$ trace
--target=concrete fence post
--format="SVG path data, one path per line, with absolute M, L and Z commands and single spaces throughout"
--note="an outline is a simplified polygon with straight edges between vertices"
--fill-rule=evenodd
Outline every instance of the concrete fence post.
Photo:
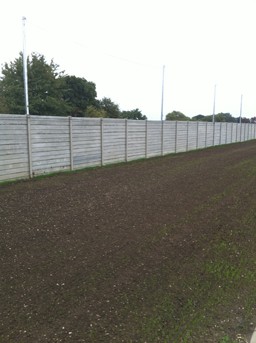
M 213 124 L 213 147 L 215 144 L 215 121 Z
M 105 165 L 104 164 L 104 127 L 103 118 L 101 118 L 101 166 Z
M 148 158 L 148 120 L 146 120 L 145 133 L 145 158 Z
M 186 151 L 188 151 L 188 145 L 189 131 L 189 121 L 187 121 L 187 136 L 186 147 Z
M 176 120 L 175 129 L 175 153 L 177 153 L 177 137 L 178 133 L 177 124 L 178 123 Z
M 207 123 L 206 121 L 205 134 L 205 149 L 207 146 Z
M 198 149 L 199 143 L 199 121 L 197 121 L 197 136 L 196 134 L 197 138 L 196 145 L 196 149 Z
M 225 144 L 227 144 L 227 131 L 228 133 L 227 126 L 228 128 L 227 124 L 229 123 L 226 123 L 226 131 Z
M 27 131 L 28 147 L 28 155 L 29 171 L 29 177 L 31 178 L 33 177 L 33 173 L 32 158 L 32 151 L 31 140 L 31 136 L 30 119 L 30 115 L 27 115 Z
M 220 122 L 220 134 L 219 141 L 219 145 L 221 145 L 221 144 L 222 139 L 221 141 L 222 136 L 221 138 L 222 132 L 222 122 Z
M 233 143 L 233 121 L 231 124 L 231 143 Z
M 72 116 L 70 116 L 69 119 L 69 126 L 70 142 L 70 169 L 72 172 L 73 168 L 73 145 L 72 130 Z
M 164 120 L 162 120 L 162 124 L 161 137 L 162 138 L 161 145 L 161 153 L 163 157 L 164 155 Z
M 128 119 L 125 119 L 125 162 L 128 162 Z

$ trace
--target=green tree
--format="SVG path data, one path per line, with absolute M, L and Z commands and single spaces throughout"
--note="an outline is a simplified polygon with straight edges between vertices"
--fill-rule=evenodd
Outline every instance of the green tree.
M 3 96 L 0 96 L 0 113 L 3 114 L 9 114 L 9 109 L 7 105 L 6 100 Z
M 225 118 L 222 113 L 219 113 L 214 116 L 214 121 L 217 122 L 224 122 L 226 121 Z M 205 117 L 201 120 L 203 121 L 212 122 L 213 120 L 213 115 L 209 115 L 207 116 L 203 116 Z
M 71 107 L 70 111 L 70 115 L 74 117 L 81 117 L 85 116 L 85 113 L 88 106 L 99 107 L 99 101 L 95 99 L 97 98 L 96 86 L 93 82 L 89 82 L 85 79 L 74 76 L 65 76 L 64 78 L 66 86 L 66 90 L 64 92 L 63 99 L 67 101 Z
M 100 108 L 104 110 L 106 113 L 106 118 L 119 118 L 121 117 L 121 113 L 119 107 L 119 105 L 115 103 L 109 98 L 104 97 L 101 101 L 100 99 Z
M 226 122 L 237 122 L 237 119 L 234 117 L 229 113 L 225 113 L 221 112 L 222 113 L 218 113 L 224 117 Z
M 64 71 L 58 71 L 59 65 L 55 64 L 53 60 L 49 63 L 47 63 L 43 55 L 32 53 L 31 58 L 27 57 L 28 87 L 28 92 L 30 113 L 36 115 L 68 115 L 70 108 L 67 101 L 63 97 L 63 93 L 65 86 Z M 17 57 L 13 62 L 3 65 L 2 72 L 3 76 L 0 79 L 0 96 L 4 97 L 10 113 L 17 114 L 21 114 L 25 112 L 24 93 L 23 70 L 23 57 L 21 52 L 18 59 Z
M 167 114 L 166 116 L 166 120 L 183 121 L 189 121 L 190 119 L 190 118 L 186 116 L 182 113 L 178 111 L 174 111 L 172 112 Z
M 192 121 L 193 120 L 199 121 L 197 120 L 203 120 L 204 116 L 204 115 L 199 114 L 199 115 L 192 117 Z
M 137 120 L 146 120 L 147 118 L 146 116 L 142 114 L 140 110 L 138 108 L 130 111 L 122 111 L 121 116 L 123 118 Z
M 106 113 L 105 110 L 101 109 L 98 109 L 93 106 L 88 106 L 84 113 L 84 117 L 97 118 L 104 118 L 106 117 Z

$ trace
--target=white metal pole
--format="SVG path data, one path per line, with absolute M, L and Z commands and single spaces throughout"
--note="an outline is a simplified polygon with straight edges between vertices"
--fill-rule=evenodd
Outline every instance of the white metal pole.
M 214 122 L 215 110 L 215 106 L 216 92 L 216 85 L 215 83 L 214 92 L 214 96 L 213 111 L 213 124 Z
M 26 18 L 22 16 L 23 39 L 23 71 L 24 85 L 25 103 L 25 113 L 28 114 L 29 114 L 29 110 L 28 95 L 28 88 L 27 69 L 27 65 L 26 46 L 26 41 L 25 26 L 25 22 Z
M 242 109 L 242 103 L 243 95 L 241 95 L 240 109 L 240 125 L 241 123 Z
M 165 67 L 163 64 L 163 68 L 162 83 L 162 95 L 161 110 L 161 120 L 163 120 L 163 105 L 164 91 L 164 75 Z

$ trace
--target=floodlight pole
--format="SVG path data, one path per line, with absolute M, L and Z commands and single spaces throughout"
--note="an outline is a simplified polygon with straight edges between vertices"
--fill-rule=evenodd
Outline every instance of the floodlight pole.
M 216 85 L 215 83 L 214 92 L 214 96 L 213 111 L 213 123 L 214 123 L 215 109 L 215 105 L 216 91 Z
M 25 104 L 25 113 L 28 114 L 29 114 L 29 110 L 28 95 L 28 88 L 27 69 L 27 65 L 26 46 L 26 42 L 25 25 L 25 21 L 26 19 L 23 15 L 22 19 L 23 37 L 23 70 L 24 86 Z
M 165 67 L 163 64 L 163 68 L 162 83 L 162 96 L 161 111 L 161 122 L 163 119 L 163 104 L 164 90 L 164 75 Z
M 240 109 L 240 125 L 241 123 L 242 109 L 242 105 L 243 95 L 241 95 Z

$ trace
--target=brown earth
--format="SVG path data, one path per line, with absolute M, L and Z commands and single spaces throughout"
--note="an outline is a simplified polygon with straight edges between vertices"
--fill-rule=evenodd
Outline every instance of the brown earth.
M 251 297 L 253 284 L 243 284 L 240 278 L 224 279 L 213 274 L 207 274 L 208 263 L 217 262 L 219 242 L 228 246 L 234 244 L 242 256 L 244 251 L 250 252 L 251 262 L 256 262 L 254 221 L 256 198 L 256 175 L 255 141 L 238 144 L 93 169 L 0 185 L 0 342 L 30 343 L 45 342 L 183 342 L 221 342 L 225 334 L 234 339 L 240 334 L 249 337 L 254 327 L 255 311 Z M 240 266 L 238 252 L 231 253 L 224 255 L 230 263 Z M 244 304 L 239 302 L 237 295 L 245 302 L 249 299 L 249 310 L 246 315 L 241 309 Z M 228 284 L 230 288 L 226 293 L 217 293 Z M 198 321 L 191 321 L 194 313 L 198 315 Z M 233 302 L 229 298 L 230 293 L 234 297 Z M 232 228 L 236 237 L 232 239 Z

